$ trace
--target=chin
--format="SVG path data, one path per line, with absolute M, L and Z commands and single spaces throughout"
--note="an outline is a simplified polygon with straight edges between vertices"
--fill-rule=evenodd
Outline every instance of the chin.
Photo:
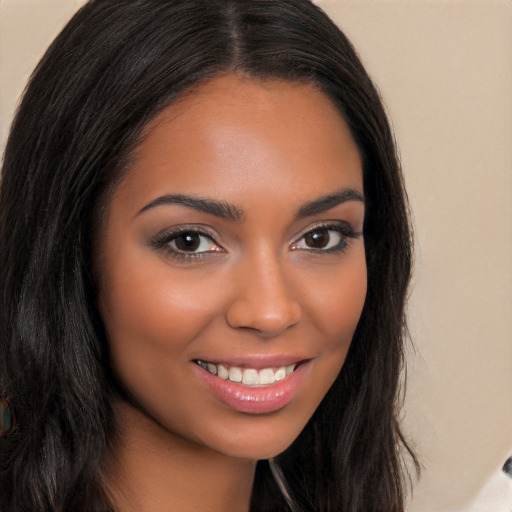
M 292 407 L 264 415 L 251 415 L 245 414 L 231 421 L 217 424 L 214 429 L 204 432 L 194 439 L 196 443 L 208 447 L 225 456 L 256 461 L 276 457 L 289 448 L 303 430 L 316 408 L 305 408 L 298 403 L 296 407 Z

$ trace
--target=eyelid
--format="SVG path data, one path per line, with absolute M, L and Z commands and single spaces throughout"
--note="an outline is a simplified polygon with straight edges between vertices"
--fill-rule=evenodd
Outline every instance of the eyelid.
M 332 229 L 336 230 L 341 228 L 348 233 L 352 233 L 355 235 L 360 235 L 361 233 L 356 232 L 355 228 L 348 221 L 340 220 L 324 220 L 322 221 L 314 222 L 314 223 L 301 230 L 301 232 L 294 238 L 294 243 L 302 238 L 310 232 L 316 229 L 321 228 Z

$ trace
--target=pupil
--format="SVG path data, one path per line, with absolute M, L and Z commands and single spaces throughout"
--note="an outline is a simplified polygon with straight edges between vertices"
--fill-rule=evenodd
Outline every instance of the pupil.
M 318 228 L 318 229 L 309 233 L 305 237 L 305 241 L 308 246 L 314 248 L 323 248 L 328 245 L 329 241 L 329 234 L 327 228 Z
M 194 251 L 199 247 L 200 243 L 200 235 L 193 233 L 183 233 L 175 240 L 176 246 L 179 250 L 188 251 Z

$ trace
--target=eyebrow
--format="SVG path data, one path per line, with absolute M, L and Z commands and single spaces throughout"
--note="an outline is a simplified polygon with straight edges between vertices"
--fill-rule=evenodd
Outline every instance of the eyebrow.
M 230 203 L 218 201 L 197 196 L 181 194 L 168 194 L 157 198 L 149 203 L 140 210 L 137 215 L 139 215 L 148 210 L 159 206 L 170 205 L 179 205 L 207 213 L 222 218 L 238 222 L 244 219 L 243 211 L 238 208 L 234 205 Z
M 217 217 L 238 222 L 242 221 L 245 217 L 244 211 L 231 203 L 218 201 L 198 196 L 179 194 L 167 194 L 157 198 L 146 205 L 136 214 L 139 215 L 150 209 L 161 206 L 175 205 L 179 205 L 217 216 Z M 355 201 L 364 202 L 364 196 L 358 191 L 351 188 L 347 188 L 334 193 L 326 195 L 305 204 L 300 207 L 296 214 L 296 218 L 300 219 L 324 212 L 340 204 L 350 201 Z
M 325 212 L 332 208 L 348 201 L 353 201 L 364 202 L 364 196 L 357 190 L 350 188 L 346 188 L 332 194 L 329 194 L 307 203 L 300 207 L 296 215 L 296 219 L 302 219 L 316 214 Z

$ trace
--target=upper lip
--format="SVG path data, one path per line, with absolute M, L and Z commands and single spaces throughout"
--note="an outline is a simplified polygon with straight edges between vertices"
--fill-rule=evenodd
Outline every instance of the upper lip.
M 194 361 L 200 360 L 208 363 L 221 364 L 230 367 L 234 366 L 244 368 L 262 369 L 267 368 L 288 366 L 294 364 L 298 364 L 312 358 L 299 355 L 283 355 L 261 354 L 252 354 L 243 356 L 231 357 L 207 356 L 193 358 Z

